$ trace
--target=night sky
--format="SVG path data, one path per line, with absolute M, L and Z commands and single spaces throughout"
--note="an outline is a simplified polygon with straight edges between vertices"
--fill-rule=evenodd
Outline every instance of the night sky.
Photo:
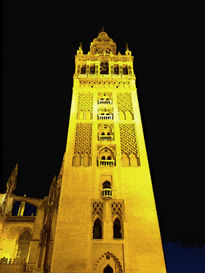
M 89 49 L 89 44 L 96 37 L 103 26 L 108 34 L 117 44 L 117 50 L 124 54 L 126 41 L 134 57 L 134 67 L 143 126 L 157 209 L 164 247 L 168 273 L 205 273 L 205 245 L 204 204 L 205 189 L 204 182 L 204 143 L 202 135 L 204 124 L 204 79 L 205 53 L 204 16 L 202 7 L 192 4 L 184 6 L 177 4 L 162 6 L 148 3 L 114 2 L 76 2 L 69 6 L 69 2 L 35 1 L 4 1 L 2 27 L 2 111 L 1 125 L 2 129 L 1 140 L 1 192 L 5 192 L 7 179 L 18 161 L 19 165 L 18 183 L 14 194 L 42 198 L 48 194 L 49 186 L 54 175 L 58 174 L 65 149 L 72 91 L 74 67 L 74 57 L 81 41 L 85 54 Z

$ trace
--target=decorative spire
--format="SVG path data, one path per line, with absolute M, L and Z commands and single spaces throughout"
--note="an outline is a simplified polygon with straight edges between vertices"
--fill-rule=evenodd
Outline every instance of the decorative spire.
M 6 193 L 8 194 L 12 194 L 16 187 L 17 182 L 18 168 L 18 163 L 17 163 L 13 171 L 12 172 L 12 173 L 8 180 L 6 185 L 7 187 Z
M 60 187 L 62 183 L 62 179 L 64 167 L 65 156 L 65 152 L 63 158 L 60 171 L 57 178 L 57 183 L 58 187 Z
M 56 174 L 53 179 L 49 190 L 48 203 L 52 205 L 54 203 L 56 196 L 56 191 L 57 183 Z
M 127 41 L 125 45 L 126 49 L 125 54 L 127 55 L 131 55 L 131 50 L 130 52 L 129 48 Z
M 101 32 L 105 32 L 105 27 L 104 26 L 100 29 L 99 34 Z
M 116 53 L 116 45 L 113 41 L 108 35 L 105 31 L 103 26 L 98 34 L 98 37 L 93 40 L 90 45 L 90 54 L 93 55 L 99 54 L 103 56 L 105 51 L 106 55 L 111 54 L 115 55 Z
M 83 42 L 80 42 L 79 49 L 77 51 L 77 55 L 79 55 L 83 54 L 82 43 Z

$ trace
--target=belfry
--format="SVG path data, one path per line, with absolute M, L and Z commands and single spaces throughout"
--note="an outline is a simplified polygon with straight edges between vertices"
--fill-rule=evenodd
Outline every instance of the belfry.
M 64 159 L 61 189 L 51 263 L 51 273 L 138 273 L 165 273 L 166 271 L 156 210 L 141 121 L 133 68 L 133 56 L 127 45 L 124 55 L 116 51 L 116 44 L 103 29 L 90 45 L 90 50 L 86 55 L 80 45 L 75 58 L 75 70 L 73 84 L 73 91 L 69 125 L 66 149 Z

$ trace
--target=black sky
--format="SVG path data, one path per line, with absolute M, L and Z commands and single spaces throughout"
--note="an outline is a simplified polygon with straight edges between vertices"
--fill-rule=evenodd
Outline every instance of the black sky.
M 107 33 L 117 44 L 118 50 L 124 53 L 126 41 L 134 57 L 134 67 L 137 80 L 138 94 L 147 150 L 160 225 L 163 238 L 188 245 L 196 245 L 201 246 L 205 244 L 203 217 L 204 191 L 204 157 L 202 132 L 204 125 L 204 91 L 205 43 L 203 14 L 202 7 L 173 5 L 159 6 L 149 3 L 109 2 L 82 3 L 78 2 L 68 6 L 68 2 L 34 1 L 4 1 L 3 7 L 2 48 L 3 60 L 2 73 L 2 159 L 1 192 L 6 190 L 6 182 L 15 164 L 19 163 L 18 184 L 14 194 L 43 198 L 47 194 L 53 175 L 58 174 L 65 149 L 69 116 L 74 68 L 74 58 L 80 42 L 83 42 L 84 53 L 88 51 L 90 43 L 104 25 Z

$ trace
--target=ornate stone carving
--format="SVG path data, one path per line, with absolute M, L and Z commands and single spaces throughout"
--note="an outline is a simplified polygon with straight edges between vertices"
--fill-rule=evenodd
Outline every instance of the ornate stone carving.
M 74 153 L 78 153 L 82 154 L 87 153 L 90 155 L 91 155 L 91 147 L 92 129 L 92 124 L 90 123 L 77 123 L 76 125 L 76 129 L 75 142 Z
M 111 210 L 112 218 L 114 219 L 116 216 L 120 218 L 120 219 L 124 219 L 124 201 L 122 200 L 113 200 L 111 204 Z
M 139 154 L 136 137 L 135 130 L 135 125 L 133 124 L 120 123 L 119 126 L 120 130 L 120 134 L 121 152 L 123 154 L 129 155 L 133 154 L 137 156 L 139 156 Z
M 92 204 L 92 219 L 94 220 L 96 217 L 97 215 L 102 221 L 103 217 L 103 202 L 99 201 L 93 201 Z
M 130 86 L 130 81 L 126 80 L 120 80 L 114 79 L 116 80 L 110 79 L 80 79 L 79 81 L 80 87 L 88 87 L 93 88 L 94 86 L 98 88 L 106 87 L 113 88 L 129 88 Z M 102 74 L 101 76 L 103 76 Z
M 108 35 L 105 31 L 101 31 L 98 36 L 98 37 L 94 39 L 90 46 L 90 53 L 93 55 L 99 54 L 99 55 L 104 53 L 107 54 L 116 55 L 116 45 L 113 41 Z
M 127 92 L 125 93 L 118 93 L 117 96 L 117 101 L 119 117 L 122 120 L 133 120 L 133 110 L 131 94 Z
M 122 273 L 123 271 L 123 269 L 120 261 L 112 252 L 108 251 L 107 251 L 101 255 L 97 261 L 94 267 L 94 272 L 103 272 L 104 268 L 109 264 L 115 269 L 114 273 Z M 109 259 L 109 263 L 108 261 Z
M 82 93 L 78 95 L 78 106 L 77 110 L 78 114 L 77 113 L 77 118 L 83 120 L 88 120 L 92 119 L 93 111 L 93 94 L 91 93 Z

